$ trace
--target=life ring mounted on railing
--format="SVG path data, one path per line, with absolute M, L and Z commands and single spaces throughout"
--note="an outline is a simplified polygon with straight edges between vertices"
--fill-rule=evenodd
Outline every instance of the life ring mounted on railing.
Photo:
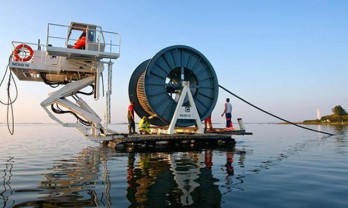
M 32 48 L 29 45 L 25 44 L 20 44 L 16 46 L 13 52 L 14 60 L 17 61 L 27 62 L 27 61 L 31 60 L 34 54 L 34 52 Z

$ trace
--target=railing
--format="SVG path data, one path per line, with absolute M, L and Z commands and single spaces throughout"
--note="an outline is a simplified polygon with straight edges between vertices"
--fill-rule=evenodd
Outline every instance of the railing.
M 87 37 L 86 45 L 84 50 L 92 51 L 96 51 L 106 53 L 115 53 L 120 54 L 120 48 L 121 38 L 120 34 L 114 32 L 104 31 L 98 25 L 90 29 L 87 24 L 87 34 L 89 33 L 90 37 Z M 47 39 L 46 41 L 47 47 L 60 47 L 69 48 L 73 47 L 74 43 L 78 40 L 79 32 L 82 33 L 82 27 L 81 31 L 75 30 L 69 26 L 49 23 L 47 29 Z

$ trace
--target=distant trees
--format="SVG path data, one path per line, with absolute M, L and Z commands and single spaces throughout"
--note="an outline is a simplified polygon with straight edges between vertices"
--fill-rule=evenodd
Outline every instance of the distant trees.
M 346 110 L 341 107 L 341 105 L 337 105 L 339 106 L 335 106 L 332 110 L 334 116 L 340 116 L 347 115 L 347 114 Z
M 344 108 L 343 109 L 341 105 L 338 105 L 333 108 L 332 109 L 333 114 L 329 115 L 322 116 L 320 119 L 314 120 L 307 120 L 303 121 L 303 123 L 308 124 L 321 124 L 326 123 L 324 124 L 331 123 L 348 125 L 348 114 Z

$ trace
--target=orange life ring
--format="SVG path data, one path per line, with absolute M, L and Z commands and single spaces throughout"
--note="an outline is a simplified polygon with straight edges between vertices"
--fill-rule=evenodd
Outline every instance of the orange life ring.
M 34 52 L 32 48 L 28 45 L 24 44 L 19 44 L 19 45 L 15 47 L 13 54 L 14 56 L 14 60 L 17 61 L 27 62 L 28 61 L 31 59 L 32 59 Z M 24 48 L 24 50 L 25 56 L 23 57 L 22 58 L 19 54 L 24 51 L 23 50 L 22 48 Z

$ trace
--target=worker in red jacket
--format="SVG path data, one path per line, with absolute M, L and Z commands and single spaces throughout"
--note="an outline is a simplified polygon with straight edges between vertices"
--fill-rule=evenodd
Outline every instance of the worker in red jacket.
M 83 31 L 76 43 L 74 44 L 73 48 L 76 49 L 85 49 L 86 41 L 86 30 L 83 30 Z

